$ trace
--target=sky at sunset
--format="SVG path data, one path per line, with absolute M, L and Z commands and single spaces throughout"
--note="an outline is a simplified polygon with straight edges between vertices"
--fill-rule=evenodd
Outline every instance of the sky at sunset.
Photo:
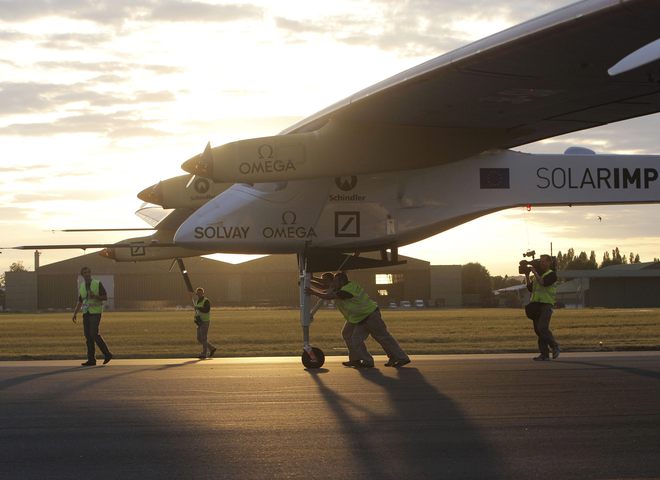
M 453 0 L 272 1 L 206 2 L 131 0 L 0 0 L 0 246 L 60 243 L 109 243 L 133 236 L 133 232 L 68 234 L 51 232 L 63 228 L 144 227 L 144 223 L 132 213 L 142 204 L 135 194 L 160 180 L 183 174 L 180 164 L 202 150 L 208 141 L 214 147 L 235 140 L 275 134 L 298 121 L 378 81 L 482 37 L 571 3 L 565 0 L 479 0 L 460 2 Z M 660 256 L 660 207 L 653 205 L 514 209 L 490 215 L 399 250 L 404 254 L 441 264 L 483 263 L 493 275 L 515 274 L 522 253 L 528 249 L 557 253 L 569 249 L 596 251 L 599 261 L 605 249 L 639 253 L 643 262 Z M 660 154 L 660 115 L 653 115 L 519 147 L 522 152 L 560 153 L 570 146 L 585 146 L 599 153 Z M 33 251 L 4 250 L 0 256 L 0 272 L 19 260 L 32 271 Z M 80 255 L 80 250 L 46 251 L 41 255 L 41 265 Z

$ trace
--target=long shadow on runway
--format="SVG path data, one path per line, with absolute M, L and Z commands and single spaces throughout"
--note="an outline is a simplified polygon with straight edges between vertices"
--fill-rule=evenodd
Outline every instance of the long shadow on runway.
M 451 400 L 428 383 L 420 371 L 415 368 L 396 369 L 395 378 L 375 369 L 358 370 L 364 380 L 382 387 L 384 398 L 377 403 L 388 402 L 391 406 L 390 413 L 372 413 L 376 410 L 383 411 L 374 405 L 357 405 L 345 396 L 327 387 L 320 376 L 312 375 L 328 405 L 334 413 L 345 434 L 348 449 L 355 454 L 369 478 L 395 479 L 410 478 L 420 479 L 505 478 L 504 469 L 498 460 L 497 454 Z M 369 412 L 370 418 L 366 421 L 357 419 L 350 413 L 357 407 L 359 412 Z
M 76 366 L 38 373 L 33 373 L 17 377 L 10 378 L 0 381 L 0 391 L 25 383 L 42 379 L 48 377 L 74 372 L 86 370 L 92 372 L 100 368 L 115 368 L 101 365 L 94 367 L 86 367 Z M 132 375 L 152 370 L 167 370 L 173 368 L 182 367 L 201 362 L 203 360 L 195 359 L 190 361 L 167 364 L 156 368 L 152 367 L 147 367 L 137 370 L 126 371 L 120 370 L 121 371 L 114 370 L 115 373 L 111 375 L 90 377 L 84 385 L 85 388 L 92 386 L 93 384 L 107 381 L 122 375 Z M 68 384 L 66 388 L 66 392 L 71 392 L 72 385 Z
M 565 364 L 580 365 L 602 369 L 615 370 L 650 378 L 657 380 L 660 380 L 660 371 L 644 369 L 637 367 L 628 367 L 590 361 L 566 360 L 562 359 L 561 363 Z M 649 358 L 649 362 L 654 362 L 651 364 L 657 368 L 657 361 Z
M 81 367 L 67 367 L 67 368 L 39 373 L 34 373 L 26 375 L 20 377 L 10 378 L 0 381 L 0 391 L 28 382 L 41 379 L 47 377 L 62 374 L 69 372 L 76 371 L 81 369 Z
M 153 408 L 141 395 L 126 398 L 126 391 L 115 390 L 126 387 L 117 379 L 174 367 L 179 365 L 155 366 L 134 369 L 98 367 L 94 368 L 69 367 L 42 371 L 45 367 L 38 367 L 38 372 L 1 380 L 0 389 L 3 393 L 0 401 L 0 478 L 10 480 L 92 478 L 96 480 L 170 478 L 201 478 L 208 473 L 208 456 L 201 455 L 208 447 L 199 431 L 185 425 L 171 427 L 175 419 L 162 417 L 163 409 Z M 159 387 L 153 379 L 145 378 L 145 386 L 147 390 Z M 214 461 L 223 464 L 222 452 L 215 452 Z M 215 478 L 221 479 L 228 478 L 220 472 Z M 129 408 L 124 408 L 127 400 L 131 403 Z M 30 382 L 39 383 L 36 389 Z

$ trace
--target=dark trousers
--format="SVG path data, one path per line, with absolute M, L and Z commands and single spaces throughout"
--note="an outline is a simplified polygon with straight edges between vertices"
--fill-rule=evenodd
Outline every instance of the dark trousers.
M 210 321 L 205 322 L 201 320 L 197 325 L 197 341 L 202 345 L 202 349 L 201 356 L 207 356 L 207 354 L 210 354 L 211 350 L 215 350 L 217 348 L 212 343 L 208 342 L 208 333 L 210 325 Z
M 342 335 L 349 351 L 349 360 L 353 361 L 360 360 L 367 363 L 373 363 L 373 358 L 366 348 L 365 341 L 369 335 L 379 343 L 389 358 L 397 360 L 404 360 L 409 359 L 407 355 L 402 349 L 397 341 L 389 332 L 383 320 L 379 309 L 377 309 L 364 320 L 358 324 L 350 324 L 347 321 L 342 331 Z
M 86 340 L 88 361 L 95 362 L 95 343 L 106 357 L 111 354 L 104 340 L 99 332 L 101 318 L 101 314 L 83 313 L 83 321 L 84 333 Z
M 533 321 L 534 330 L 538 338 L 538 347 L 541 354 L 547 358 L 549 355 L 549 349 L 555 350 L 558 346 L 558 345 L 549 327 L 551 317 L 553 312 L 551 304 L 540 303 L 539 313 Z

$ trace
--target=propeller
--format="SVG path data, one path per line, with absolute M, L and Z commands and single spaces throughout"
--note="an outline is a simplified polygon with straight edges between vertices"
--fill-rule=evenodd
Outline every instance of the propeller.
M 182 169 L 192 174 L 192 175 L 189 181 L 186 185 L 186 190 L 193 182 L 197 175 L 210 178 L 212 177 L 213 161 L 213 156 L 211 146 L 209 141 L 206 146 L 203 153 L 195 156 L 186 161 L 182 165 Z

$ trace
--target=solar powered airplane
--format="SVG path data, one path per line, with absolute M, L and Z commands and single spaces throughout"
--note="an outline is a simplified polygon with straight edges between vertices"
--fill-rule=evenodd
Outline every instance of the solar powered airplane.
M 183 163 L 184 174 L 143 190 L 138 197 L 155 205 L 161 216 L 173 209 L 162 221 L 154 222 L 156 233 L 106 246 L 100 254 L 118 261 L 135 261 L 185 257 L 215 252 L 263 254 L 298 254 L 301 322 L 303 329 L 303 363 L 311 368 L 323 366 L 323 352 L 309 343 L 312 303 L 303 290 L 309 285 L 311 272 L 398 263 L 396 249 L 498 210 L 530 204 L 540 206 L 645 203 L 660 202 L 660 155 L 602 155 L 577 146 L 557 155 L 532 155 L 511 150 L 518 145 L 660 111 L 660 2 L 656 0 L 585 0 L 536 18 L 421 64 L 363 90 L 299 122 L 275 136 L 242 140 L 207 149 Z M 382 259 L 369 261 L 358 256 L 359 252 L 380 251 Z

